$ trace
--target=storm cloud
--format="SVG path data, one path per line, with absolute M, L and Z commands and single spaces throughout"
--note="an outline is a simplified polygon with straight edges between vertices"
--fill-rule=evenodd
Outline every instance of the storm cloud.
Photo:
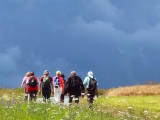
M 71 70 L 76 70 L 78 75 L 84 78 L 89 70 L 92 70 L 99 83 L 99 87 L 106 88 L 138 84 L 144 83 L 148 80 L 157 81 L 159 80 L 160 63 L 159 65 L 160 58 L 159 56 L 160 50 L 159 46 L 160 44 L 160 13 L 159 15 L 160 3 L 158 0 L 150 1 L 152 0 L 144 0 L 138 1 L 132 0 L 128 1 L 106 0 L 88 0 L 90 1 L 82 0 L 77 1 L 73 0 L 64 1 L 62 0 L 55 1 L 57 0 L 2 0 L 0 3 L 0 69 L 0 76 L 2 80 L 0 86 L 16 87 L 20 85 L 23 77 L 28 70 L 35 71 L 35 73 L 38 78 L 42 75 L 44 70 L 47 69 L 51 72 L 51 76 L 55 75 L 56 70 L 61 70 L 68 77 Z

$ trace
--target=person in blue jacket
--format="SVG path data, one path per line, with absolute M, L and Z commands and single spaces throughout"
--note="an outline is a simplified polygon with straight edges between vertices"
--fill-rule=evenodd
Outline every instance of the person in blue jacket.
M 98 83 L 96 79 L 95 77 L 94 79 L 93 73 L 94 72 L 90 71 L 88 72 L 88 76 L 85 78 L 83 83 L 87 90 L 87 95 L 89 106 L 90 108 L 92 106 L 94 99 L 94 98 L 96 94 L 98 98 Z

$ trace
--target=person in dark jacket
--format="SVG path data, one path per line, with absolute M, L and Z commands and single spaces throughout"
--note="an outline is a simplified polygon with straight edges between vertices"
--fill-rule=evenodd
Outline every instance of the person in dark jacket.
M 66 80 L 65 79 L 65 75 L 63 74 L 61 74 L 61 76 L 63 79 L 64 91 L 65 92 L 61 94 L 61 102 L 64 103 L 64 95 L 67 94 L 66 91 L 65 86 Z
M 76 72 L 74 71 L 72 71 L 70 76 L 67 81 L 66 84 L 68 88 L 67 92 L 69 97 L 69 103 L 71 104 L 73 99 L 74 101 L 75 99 L 75 102 L 78 106 L 79 102 L 79 98 L 81 95 L 82 92 L 82 99 L 84 96 L 83 97 L 85 90 L 85 89 L 81 78 L 77 75 L 76 76 Z

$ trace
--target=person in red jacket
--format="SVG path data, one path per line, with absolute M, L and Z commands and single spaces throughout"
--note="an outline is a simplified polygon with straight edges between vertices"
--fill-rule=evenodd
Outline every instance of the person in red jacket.
M 27 86 L 28 100 L 28 101 L 32 101 L 33 98 L 35 102 L 36 100 L 36 98 L 38 90 L 38 81 L 37 77 L 34 76 L 34 72 L 32 72 L 31 71 L 30 76 L 26 82 Z
M 53 79 L 54 87 L 54 98 L 56 102 L 60 102 L 61 94 L 65 93 L 64 92 L 63 79 L 61 76 L 61 72 L 59 70 L 58 72 L 57 70 L 56 75 Z

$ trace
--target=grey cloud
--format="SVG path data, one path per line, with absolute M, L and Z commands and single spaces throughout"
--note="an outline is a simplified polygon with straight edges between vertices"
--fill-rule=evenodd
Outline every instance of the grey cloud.
M 133 34 L 131 34 L 131 37 L 134 38 L 134 41 L 138 41 L 136 40 L 141 41 L 148 42 L 146 41 L 155 42 L 159 42 L 160 34 L 159 36 L 160 28 L 160 24 L 159 23 L 155 25 L 155 26 L 148 29 L 142 29 L 137 31 Z
M 3 48 L 6 50 L 1 49 L 0 53 L 3 57 L 0 60 L 0 66 L 5 60 L 6 62 L 2 69 L 8 69 L 2 73 L 10 75 L 18 85 L 26 71 L 31 70 L 35 71 L 35 72 L 38 77 L 42 75 L 45 69 L 49 69 L 54 76 L 56 70 L 60 69 L 68 75 L 71 70 L 76 70 L 79 75 L 83 78 L 89 70 L 92 70 L 99 81 L 100 87 L 105 87 L 134 84 L 139 83 L 153 76 L 154 79 L 158 79 L 159 74 L 155 72 L 160 70 L 158 61 L 160 60 L 158 56 L 160 50 L 159 47 L 159 26 L 157 14 L 153 14 L 153 10 L 149 11 L 158 3 L 154 2 L 148 2 L 142 5 L 143 1 L 128 1 L 124 2 L 120 1 L 115 2 L 110 0 L 90 1 L 78 1 L 72 0 L 65 2 L 63 0 L 55 1 L 50 0 L 46 1 L 42 0 L 31 1 L 14 1 L 8 2 L 0 1 L 0 11 L 4 11 L 0 13 L 1 20 L 0 18 L 0 40 L 2 44 L 7 46 L 7 48 L 11 48 L 18 45 L 21 52 L 18 52 L 18 49 L 9 49 Z M 10 66 L 16 69 L 11 69 L 9 73 L 8 72 Z M 132 9 L 136 7 L 138 9 Z
M 6 71 L 17 71 L 18 69 L 18 65 L 17 60 L 20 56 L 21 52 L 19 48 L 17 47 L 13 47 L 15 48 L 9 48 L 5 50 L 5 51 L 0 53 L 1 58 L 0 61 L 0 67 L 1 65 L 0 69 L 2 73 Z

